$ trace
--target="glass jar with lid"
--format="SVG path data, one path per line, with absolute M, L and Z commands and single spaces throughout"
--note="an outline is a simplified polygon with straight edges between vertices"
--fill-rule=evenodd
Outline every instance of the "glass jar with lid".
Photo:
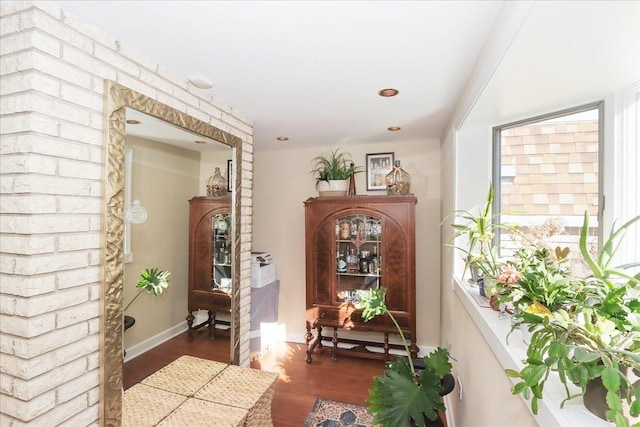
M 395 160 L 393 169 L 386 175 L 385 180 L 387 188 L 387 195 L 405 195 L 409 194 L 410 188 L 410 184 L 411 178 L 409 174 L 401 168 L 400 160 Z
M 215 167 L 213 175 L 208 178 L 206 186 L 207 188 L 207 195 L 210 197 L 224 197 L 227 193 L 227 181 L 221 174 L 219 167 Z

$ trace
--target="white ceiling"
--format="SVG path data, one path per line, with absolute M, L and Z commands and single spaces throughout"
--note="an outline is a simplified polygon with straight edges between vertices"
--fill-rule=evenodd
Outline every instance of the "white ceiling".
M 57 1 L 65 13 L 77 16 L 82 22 L 94 26 L 185 78 L 194 74 L 203 74 L 213 82 L 212 95 L 248 116 L 254 123 L 254 145 L 256 150 L 339 145 L 438 138 L 442 135 L 501 5 L 500 1 L 101 1 Z M 395 98 L 381 98 L 376 92 L 389 86 L 401 91 Z M 388 132 L 388 126 L 402 126 L 401 132 Z M 279 142 L 275 138 L 282 135 L 289 137 L 288 142 Z

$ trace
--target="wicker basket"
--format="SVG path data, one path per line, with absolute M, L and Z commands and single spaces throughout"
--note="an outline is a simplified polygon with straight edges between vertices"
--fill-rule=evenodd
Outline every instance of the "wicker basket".
M 188 356 L 182 356 L 176 360 L 145 379 L 140 383 L 185 396 L 192 396 L 201 388 L 217 375 L 225 369 L 228 365 L 224 363 Z
M 244 409 L 226 406 L 211 402 L 192 398 L 189 399 L 179 407 L 160 423 L 157 427 L 174 427 L 197 426 L 236 427 L 241 427 L 245 424 L 248 410 Z
M 165 427 L 180 427 L 191 425 L 272 427 L 271 406 L 278 374 L 264 371 L 236 366 L 189 356 L 182 356 L 134 386 L 124 393 L 123 425 L 134 427 L 150 427 L 158 425 Z
M 124 392 L 123 398 L 122 425 L 125 427 L 151 427 L 156 425 L 168 415 L 188 399 L 184 396 L 155 388 L 138 383 Z
M 271 413 L 271 405 L 276 382 L 278 378 L 277 373 L 263 371 L 231 365 L 195 394 L 196 398 L 240 408 L 247 409 L 248 413 L 245 426 L 272 426 Z

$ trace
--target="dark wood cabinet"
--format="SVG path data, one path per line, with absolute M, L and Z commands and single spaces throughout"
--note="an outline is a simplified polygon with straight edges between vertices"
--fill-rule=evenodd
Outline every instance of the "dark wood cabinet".
M 193 331 L 203 327 L 209 327 L 209 336 L 214 340 L 216 333 L 228 334 L 229 321 L 216 319 L 217 313 L 230 313 L 231 307 L 230 293 L 231 289 L 232 258 L 231 217 L 231 197 L 218 198 L 210 197 L 195 197 L 190 200 L 189 235 L 188 315 L 186 319 L 188 323 L 188 340 L 193 340 Z M 205 309 L 208 313 L 207 319 L 199 324 L 194 325 L 194 312 Z
M 323 342 L 330 342 L 333 361 L 340 354 L 389 360 L 389 349 L 404 349 L 401 345 L 389 343 L 389 335 L 398 333 L 396 327 L 388 316 L 380 316 L 366 323 L 361 319 L 360 298 L 370 289 L 386 287 L 386 304 L 400 325 L 405 336 L 410 343 L 413 355 L 417 357 L 415 303 L 415 206 L 417 201 L 414 195 L 398 196 L 378 196 L 313 197 L 305 201 L 306 257 L 306 326 L 307 362 L 311 363 L 314 350 L 323 347 Z M 349 338 L 343 331 L 363 331 L 379 333 L 380 341 Z M 326 336 L 327 328 L 332 332 Z

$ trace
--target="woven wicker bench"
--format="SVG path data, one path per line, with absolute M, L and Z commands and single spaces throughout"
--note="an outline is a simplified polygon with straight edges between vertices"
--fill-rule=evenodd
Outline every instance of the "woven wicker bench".
M 123 404 L 123 425 L 134 427 L 156 426 L 169 427 L 183 427 L 187 425 L 203 425 L 272 427 L 271 414 L 271 404 L 278 374 L 254 369 L 240 367 L 188 356 L 183 356 L 132 387 L 124 393 Z

